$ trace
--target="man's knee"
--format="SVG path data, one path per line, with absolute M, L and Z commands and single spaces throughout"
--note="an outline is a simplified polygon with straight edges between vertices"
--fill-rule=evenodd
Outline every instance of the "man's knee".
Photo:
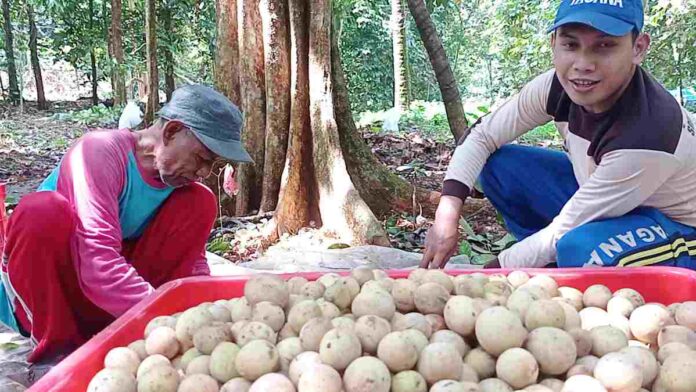
M 484 190 L 488 187 L 496 176 L 498 174 L 503 170 L 508 170 L 512 167 L 517 167 L 516 165 L 512 165 L 511 162 L 516 159 L 522 147 L 517 145 L 506 144 L 497 149 L 494 153 L 490 155 L 481 172 L 479 179 Z
M 20 230 L 25 234 L 48 235 L 63 232 L 70 232 L 74 227 L 74 213 L 68 200 L 59 193 L 50 191 L 37 192 L 24 196 L 11 216 L 9 224 L 9 231 Z
M 557 263 L 559 267 L 579 267 L 592 265 L 599 266 L 604 262 L 593 255 L 594 250 L 596 244 L 589 240 L 590 237 L 588 232 L 590 229 L 587 225 L 583 225 L 572 230 L 565 234 L 556 244 L 557 256 Z

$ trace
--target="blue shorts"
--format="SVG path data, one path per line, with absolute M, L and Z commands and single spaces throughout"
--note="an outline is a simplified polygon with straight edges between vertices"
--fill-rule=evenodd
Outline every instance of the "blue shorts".
M 557 244 L 557 263 L 559 267 L 604 266 L 639 266 L 656 265 L 677 266 L 696 270 L 696 229 L 672 220 L 655 208 L 639 207 L 624 216 L 590 222 L 566 233 Z M 497 150 L 488 160 L 479 178 L 480 183 L 486 196 L 502 216 L 510 233 L 520 241 L 550 224 L 578 188 L 571 163 L 565 153 L 542 148 L 516 145 L 506 145 Z

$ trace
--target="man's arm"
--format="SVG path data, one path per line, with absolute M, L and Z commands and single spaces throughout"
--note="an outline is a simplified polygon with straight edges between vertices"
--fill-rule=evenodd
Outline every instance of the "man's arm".
M 96 305 L 115 316 L 120 315 L 153 291 L 153 287 L 140 276 L 137 272 L 120 254 L 122 237 L 120 224 L 118 199 L 125 180 L 125 155 L 115 140 L 95 134 L 84 137 L 67 153 L 61 164 L 58 189 L 62 193 L 68 195 L 74 207 L 77 220 L 76 230 L 72 243 L 73 260 L 81 287 L 87 297 Z
M 458 239 L 458 223 L 462 204 L 470 194 L 471 189 L 489 157 L 498 148 L 537 126 L 542 125 L 553 119 L 546 111 L 546 105 L 554 73 L 550 71 L 539 76 L 525 86 L 521 91 L 506 102 L 497 110 L 483 118 L 480 123 L 473 128 L 471 133 L 463 143 L 457 147 L 449 166 L 443 186 L 442 198 L 438 206 L 434 225 L 429 231 L 426 239 L 424 255 L 420 264 L 424 268 L 430 266 L 437 268 L 443 267 L 456 250 Z
M 519 93 L 513 96 L 499 108 L 492 113 L 484 117 L 479 125 L 475 126 L 465 141 L 457 147 L 448 168 L 443 187 L 443 195 L 450 195 L 459 197 L 463 200 L 467 197 L 490 155 L 499 148 L 538 126 L 545 124 L 554 118 L 546 112 L 546 106 L 553 77 L 555 71 L 549 71 L 537 77 L 522 88 Z
M 679 169 L 680 165 L 679 161 L 671 155 L 665 152 L 644 150 L 619 150 L 608 153 L 603 156 L 600 164 L 586 183 L 582 185 L 550 225 L 499 254 L 500 263 L 504 268 L 541 267 L 556 260 L 556 243 L 570 230 L 595 220 L 622 216 L 643 204 L 663 183 Z

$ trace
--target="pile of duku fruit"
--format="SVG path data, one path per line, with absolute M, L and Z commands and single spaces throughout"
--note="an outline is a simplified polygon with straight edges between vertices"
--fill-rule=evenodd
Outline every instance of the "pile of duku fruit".
M 116 392 L 293 392 L 519 392 L 696 392 L 696 301 L 672 304 L 645 303 L 641 294 L 629 287 L 612 292 L 602 284 L 592 285 L 583 292 L 571 287 L 561 287 L 548 275 L 532 276 L 518 270 L 507 275 L 475 273 L 451 276 L 440 270 L 413 270 L 407 279 L 391 279 L 384 271 L 359 268 L 344 277 L 330 272 L 313 282 L 297 276 L 286 281 L 277 276 L 265 274 L 253 277 L 245 285 L 243 297 L 201 304 L 177 314 L 153 318 L 144 330 L 144 339 L 110 351 L 104 359 L 104 368 L 92 380 L 87 391 Z

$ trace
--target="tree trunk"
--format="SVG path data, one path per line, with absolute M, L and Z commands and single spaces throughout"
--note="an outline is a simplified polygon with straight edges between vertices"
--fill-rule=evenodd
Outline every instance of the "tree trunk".
M 122 34 L 122 5 L 121 0 L 111 0 L 111 34 L 110 32 L 111 41 L 110 45 L 112 52 L 112 57 L 116 64 L 112 72 L 112 82 L 114 89 L 113 95 L 114 101 L 114 105 L 126 105 L 126 93 L 124 69 L 124 54 Z
M 266 94 L 266 128 L 265 155 L 260 213 L 273 211 L 277 204 L 281 180 L 286 158 L 290 109 L 290 89 L 289 42 L 287 0 L 261 0 L 259 7 L 262 20 L 264 43 Z
M 319 195 L 319 207 L 322 218 L 323 229 L 335 233 L 347 242 L 355 244 L 375 244 L 389 246 L 389 240 L 381 225 L 350 181 L 334 115 L 331 74 L 331 0 L 313 0 L 310 5 L 309 40 L 309 64 L 310 120 L 313 136 L 313 159 Z
M 238 31 L 237 8 L 237 0 L 216 0 L 216 15 L 217 33 L 214 75 L 216 88 L 230 99 L 236 105 L 240 106 L 239 67 L 239 46 Z
M 156 0 L 145 0 L 145 12 L 146 44 L 148 75 L 147 84 L 148 98 L 144 118 L 144 123 L 148 126 L 152 124 L 154 120 L 154 113 L 158 110 L 159 104 L 159 78 L 157 66 L 157 49 L 156 16 Z
M 409 211 L 415 216 L 422 211 L 433 214 L 439 199 L 439 193 L 420 189 L 414 186 L 394 173 L 378 161 L 356 128 L 354 121 L 346 82 L 341 62 L 340 51 L 335 35 L 332 39 L 332 64 L 333 96 L 339 135 L 342 149 L 346 157 L 346 165 L 352 181 L 362 197 L 377 216 L 385 216 L 393 210 Z
M 244 114 L 244 145 L 255 163 L 239 165 L 237 178 L 240 186 L 236 201 L 236 215 L 246 215 L 259 208 L 261 199 L 265 156 L 264 152 L 266 113 L 264 55 L 262 24 L 257 1 L 251 0 L 239 0 L 238 7 L 238 31 L 240 59 L 240 88 L 241 104 Z
M 2 0 L 3 22 L 5 45 L 5 55 L 7 64 L 9 83 L 9 100 L 13 105 L 17 105 L 20 100 L 20 93 L 17 73 L 14 54 L 13 37 L 10 8 L 9 0 Z
M 308 48 L 309 44 L 308 27 L 306 16 L 308 12 L 308 0 L 289 0 L 290 51 L 291 71 L 291 105 L 288 148 L 285 169 L 283 173 L 278 203 L 273 221 L 276 226 L 276 230 L 272 230 L 272 234 L 281 235 L 285 233 L 295 234 L 302 228 L 310 225 L 310 221 L 315 220 L 317 226 L 321 224 L 321 219 L 319 214 L 312 156 L 312 137 L 309 118 L 309 103 Z
M 165 45 L 162 48 L 165 64 L 164 63 L 165 73 L 165 93 L 167 102 L 169 102 L 176 87 L 174 76 L 174 61 L 172 52 L 169 46 Z M 164 30 L 170 35 L 174 34 L 172 23 L 172 12 L 169 5 L 165 3 L 162 15 L 163 15 L 163 20 Z
M 91 77 L 92 87 L 92 102 L 95 106 L 99 104 L 98 91 L 97 69 L 95 52 L 93 46 L 90 50 Z M 94 0 L 89 0 L 89 13 L 90 21 L 89 19 L 90 30 L 94 31 L 93 30 L 94 22 Z
M 407 65 L 406 56 L 406 47 L 403 5 L 402 0 L 391 0 L 391 21 L 390 21 L 392 33 L 394 81 L 394 107 L 403 110 L 407 109 L 410 105 L 410 96 L 408 86 L 408 73 L 406 70 Z
M 95 106 L 99 104 L 98 89 L 98 85 L 97 66 L 95 53 L 93 47 L 90 51 L 91 74 L 92 84 L 92 102 Z
M 216 0 L 216 41 L 214 71 L 214 81 L 216 88 L 236 105 L 241 107 L 239 80 L 239 48 L 237 10 L 237 0 Z M 235 215 L 235 200 L 221 191 L 221 180 L 216 176 L 210 176 L 205 182 L 219 197 L 220 211 L 222 215 Z
M 48 107 L 45 97 L 44 88 L 41 69 L 38 55 L 37 42 L 37 31 L 33 9 L 30 3 L 25 2 L 29 26 L 30 35 L 29 39 L 30 59 L 35 79 L 37 98 L 37 108 L 40 110 L 46 110 Z
M 441 92 L 447 115 L 450 129 L 456 141 L 461 140 L 465 135 L 468 126 L 463 107 L 457 83 L 452 71 L 441 41 L 438 35 L 425 4 L 424 0 L 408 0 L 409 9 L 415 20 L 417 28 L 427 52 L 437 80 Z

